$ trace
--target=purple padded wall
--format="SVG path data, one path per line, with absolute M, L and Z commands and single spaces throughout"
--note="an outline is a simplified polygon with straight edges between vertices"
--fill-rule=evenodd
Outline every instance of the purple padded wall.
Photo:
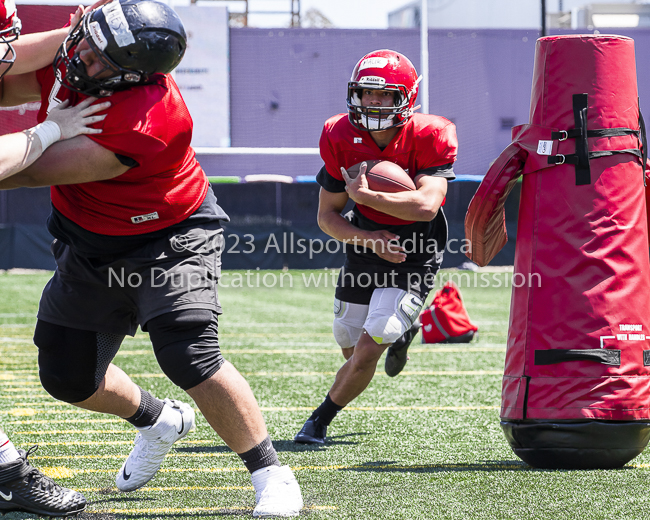
M 231 137 L 233 147 L 252 146 L 317 147 L 322 125 L 329 116 L 346 111 L 345 103 L 347 82 L 357 60 L 367 52 L 381 48 L 390 48 L 407 55 L 420 71 L 419 31 L 407 29 L 370 30 L 266 29 L 231 29 Z M 527 121 L 532 73 L 534 45 L 537 34 L 533 31 L 480 30 L 447 31 L 431 30 L 429 35 L 430 59 L 430 111 L 453 120 L 458 128 L 460 150 L 457 172 L 467 174 L 483 174 L 492 159 L 510 142 L 510 127 Z M 294 175 L 315 174 L 322 164 L 318 158 L 313 158 L 314 171 L 287 172 Z M 250 157 L 247 166 L 255 170 L 260 161 Z M 229 161 L 230 175 L 238 169 Z
M 323 123 L 328 117 L 345 111 L 346 86 L 351 72 L 358 59 L 367 52 L 381 48 L 391 48 L 407 55 L 420 71 L 419 31 L 408 29 L 369 30 L 319 29 L 267 29 L 233 28 L 230 35 L 231 109 L 231 139 L 233 147 L 317 147 Z M 452 119 L 457 126 L 459 141 L 459 157 L 456 168 L 458 174 L 483 175 L 490 164 L 509 143 L 511 126 L 528 122 L 528 116 L 535 42 L 539 33 L 529 30 L 429 30 L 430 72 L 430 112 Z M 294 176 L 315 174 L 323 164 L 317 156 L 284 157 L 279 156 L 215 157 L 208 158 L 200 159 L 209 175 L 246 175 L 252 173 L 280 173 Z M 650 32 L 646 28 L 611 31 L 635 38 L 639 87 L 642 104 L 650 107 Z

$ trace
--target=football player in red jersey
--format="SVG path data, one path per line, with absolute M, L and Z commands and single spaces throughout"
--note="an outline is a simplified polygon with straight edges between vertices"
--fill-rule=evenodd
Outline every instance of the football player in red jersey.
M 41 297 L 34 340 L 39 350 L 39 374 L 44 388 L 56 398 L 86 409 L 116 415 L 129 421 L 138 431 L 133 449 L 117 474 L 116 485 L 122 492 L 141 488 L 154 476 L 174 442 L 184 437 L 194 427 L 195 415 L 192 406 L 170 399 L 160 400 L 138 386 L 111 362 L 125 335 L 134 335 L 138 326 L 149 333 L 157 360 L 165 374 L 192 397 L 208 421 L 230 448 L 239 454 L 252 476 L 257 501 L 253 516 L 297 516 L 303 504 L 300 489 L 289 466 L 281 466 L 255 399 L 247 382 L 220 354 L 216 320 L 221 311 L 216 291 L 224 242 L 221 221 L 227 221 L 191 148 L 192 120 L 170 73 L 182 59 L 186 46 L 186 35 L 181 21 L 170 7 L 155 0 L 115 0 L 86 14 L 65 39 L 52 65 L 32 74 L 9 77 L 0 103 L 8 106 L 41 99 L 39 121 L 66 99 L 74 107 L 90 96 L 110 97 L 111 105 L 104 120 L 96 124 L 102 133 L 77 136 L 51 145 L 40 159 L 19 173 L 0 181 L 0 188 L 51 186 L 52 210 L 47 227 L 56 239 L 51 247 L 58 266 Z
M 415 69 L 406 56 L 390 50 L 378 50 L 365 55 L 357 64 L 348 83 L 347 113 L 332 117 L 325 124 L 320 141 L 320 152 L 325 165 L 316 177 L 321 186 L 318 216 L 319 226 L 329 235 L 346 244 L 346 262 L 340 274 L 335 295 L 333 333 L 346 359 L 324 401 L 312 414 L 295 438 L 298 443 L 324 444 L 328 426 L 338 412 L 364 391 L 372 379 L 380 356 L 388 348 L 385 369 L 389 376 L 396 376 L 407 362 L 406 350 L 418 329 L 416 321 L 440 265 L 447 239 L 447 224 L 441 207 L 446 195 L 448 180 L 454 179 L 453 165 L 457 152 L 457 138 L 454 124 L 442 117 L 415 113 L 419 79 Z M 367 160 L 386 160 L 400 165 L 414 181 L 417 190 L 395 193 L 376 192 L 369 189 L 363 162 Z M 361 162 L 360 174 L 352 180 L 346 170 Z M 350 215 L 340 215 L 350 198 L 356 203 Z
M 27 452 L 17 449 L 0 428 L 0 514 L 15 511 L 54 517 L 63 517 L 77 514 L 86 508 L 86 498 L 80 493 L 60 486 L 29 463 L 28 457 L 37 447 L 33 447 Z M 76 107 L 67 108 L 63 105 L 52 111 L 47 121 L 22 132 L 0 136 L 0 180 L 23 169 L 40 157 L 49 144 L 84 133 L 100 133 L 101 129 L 88 129 L 87 125 L 100 121 L 105 117 L 91 115 L 108 107 L 111 103 L 104 103 L 89 107 L 94 98 L 90 98 Z M 67 29 L 38 33 L 25 36 L 18 42 L 21 26 L 13 0 L 0 0 L 0 80 L 0 88 L 5 75 L 31 72 L 51 62 L 59 46 L 67 33 Z M 77 21 L 83 12 L 80 7 L 75 15 Z

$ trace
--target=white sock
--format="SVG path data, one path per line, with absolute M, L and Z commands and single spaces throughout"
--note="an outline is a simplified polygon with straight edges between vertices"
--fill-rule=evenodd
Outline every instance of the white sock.
M 286 471 L 283 467 L 273 465 L 258 470 L 252 473 L 251 477 L 254 488 L 256 492 L 260 492 L 266 487 L 268 480 L 275 477 L 278 473 L 278 471 L 280 475 L 285 475 Z
M 19 454 L 12 443 L 5 434 L 0 434 L 0 464 L 11 462 L 19 458 Z

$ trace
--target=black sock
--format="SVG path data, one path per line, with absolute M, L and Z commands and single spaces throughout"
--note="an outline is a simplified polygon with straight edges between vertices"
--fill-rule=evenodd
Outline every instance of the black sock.
M 141 396 L 141 402 L 135 414 L 125 420 L 137 427 L 144 427 L 153 425 L 161 415 L 164 405 L 163 401 L 159 400 L 148 392 L 140 388 Z
M 338 405 L 331 400 L 329 392 L 321 405 L 313 412 L 310 418 L 312 420 L 314 420 L 326 425 L 329 425 L 339 411 L 345 407 Z
M 270 436 L 267 436 L 264 440 L 250 450 L 244 453 L 238 454 L 251 474 L 258 470 L 272 465 L 281 466 L 276 451 L 271 442 Z

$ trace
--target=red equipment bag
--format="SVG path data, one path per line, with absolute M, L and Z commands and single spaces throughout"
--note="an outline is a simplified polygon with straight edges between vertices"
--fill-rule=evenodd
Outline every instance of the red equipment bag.
M 448 281 L 442 288 L 436 292 L 430 306 L 421 312 L 420 317 L 423 343 L 469 343 L 478 329 L 471 321 L 462 300 L 459 289 L 453 281 Z
M 513 140 L 489 170 L 469 206 L 465 223 L 466 235 L 472 246 L 469 257 L 480 266 L 488 263 L 506 242 L 503 205 L 517 178 L 523 175 L 519 214 L 506 360 L 502 389 L 501 424 L 514 452 L 532 466 L 552 468 L 615 468 L 623 465 L 644 450 L 650 435 L 650 271 L 644 180 L 646 159 L 645 132 L 639 110 L 633 39 L 611 35 L 567 35 L 541 38 L 537 41 L 529 124 L 513 128 Z

